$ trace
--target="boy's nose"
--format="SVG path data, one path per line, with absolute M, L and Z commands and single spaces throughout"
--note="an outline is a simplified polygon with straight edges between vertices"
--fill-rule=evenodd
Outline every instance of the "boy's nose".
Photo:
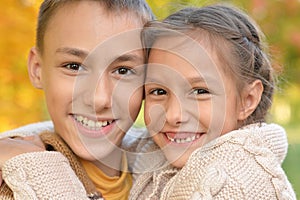
M 88 105 L 93 107 L 96 113 L 99 112 L 104 109 L 108 109 L 111 108 L 112 104 L 112 95 L 113 89 L 112 84 L 106 76 L 102 76 L 95 84 L 94 87 L 91 85 L 90 89 L 91 88 L 95 88 L 90 92 L 88 92 L 86 97 L 84 98 L 88 99 L 86 101 Z
M 111 108 L 112 104 L 112 98 L 113 86 L 111 82 L 107 77 L 102 77 L 97 85 L 94 96 L 94 104 L 96 112 L 99 108 L 99 110 L 104 109 Z

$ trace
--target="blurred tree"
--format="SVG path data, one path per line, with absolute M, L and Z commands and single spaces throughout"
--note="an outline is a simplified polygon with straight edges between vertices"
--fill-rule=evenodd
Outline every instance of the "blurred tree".
M 231 2 L 245 10 L 252 16 L 261 27 L 266 36 L 266 40 L 270 46 L 270 50 L 276 71 L 282 73 L 280 80 L 280 84 L 281 90 L 277 93 L 272 111 L 275 122 L 282 124 L 289 130 L 295 130 L 287 133 L 292 143 L 300 143 L 299 129 L 300 113 L 300 15 L 300 0 L 189 0 L 147 0 L 159 20 L 171 13 L 187 5 L 194 5 L 199 6 L 216 2 L 220 2 L 224 3 Z M 29 48 L 34 45 L 36 20 L 39 5 L 42 0 L 0 0 L 1 15 L 0 22 L 0 56 L 2 65 L 0 68 L 0 119 L 1 123 L 0 128 L 0 132 L 9 129 L 32 122 L 49 119 L 45 107 L 42 92 L 31 86 L 27 73 L 26 61 Z M 295 173 L 290 175 L 295 180 L 300 178 Z M 290 161 L 295 161 L 294 157 L 290 157 Z M 299 164 L 291 164 L 298 167 Z M 289 164 L 285 163 L 288 169 Z M 298 181 L 298 188 L 300 184 Z
M 15 127 L 30 122 L 47 119 L 42 93 L 32 87 L 28 79 L 26 68 L 26 61 L 29 48 L 34 45 L 36 19 L 38 8 L 41 0 L 0 0 L 1 9 L 0 28 L 0 53 L 2 61 L 2 66 L 0 69 L 0 82 L 1 86 L 0 91 L 0 112 L 3 113 L 0 117 L 1 122 L 0 131 Z M 215 2 L 232 3 L 239 6 L 248 12 L 257 22 L 261 27 L 266 36 L 266 39 L 270 46 L 271 55 L 273 55 L 275 69 L 283 74 L 280 84 L 283 92 L 277 94 L 278 102 L 285 102 L 288 106 L 285 107 L 286 113 L 290 113 L 289 119 L 283 122 L 287 124 L 297 124 L 300 118 L 300 107 L 298 98 L 300 95 L 299 89 L 300 83 L 300 45 L 300 1 L 298 0 L 238 0 L 175 0 L 147 0 L 159 20 L 178 9 L 188 5 L 195 5 L 199 6 Z
M 1 120 L 0 131 L 1 131 L 31 122 L 40 120 L 45 118 L 45 114 L 41 92 L 33 88 L 30 83 L 27 74 L 27 68 L 26 64 L 27 60 L 27 53 L 29 52 L 29 48 L 34 45 L 35 31 L 35 24 L 37 12 L 37 2 L 33 1 L 7 0 L 1 0 L 0 3 L 1 10 L 0 27 L 0 52 L 1 58 L 0 77 L 0 122 Z

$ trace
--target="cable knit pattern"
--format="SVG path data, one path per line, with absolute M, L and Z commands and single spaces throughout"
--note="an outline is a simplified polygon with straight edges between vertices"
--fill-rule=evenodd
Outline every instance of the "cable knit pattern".
M 254 124 L 245 127 L 239 130 L 233 131 L 214 140 L 193 152 L 185 166 L 168 181 L 161 181 L 160 185 L 163 189 L 160 194 L 156 193 L 158 197 L 149 199 L 165 199 L 169 200 L 186 199 L 198 199 L 202 200 L 219 199 L 244 199 L 255 200 L 274 199 L 287 200 L 296 199 L 294 192 L 281 166 L 281 164 L 285 157 L 287 152 L 287 141 L 285 132 L 280 126 L 273 124 Z M 133 199 L 140 199 L 143 197 L 152 195 L 147 188 L 133 188 L 132 194 L 136 194 Z M 158 183 L 145 184 L 145 178 L 142 174 L 136 181 L 135 185 L 139 185 L 140 182 L 154 190 L 153 185 Z M 152 178 L 148 178 L 147 181 L 156 181 L 155 177 L 157 173 L 152 173 Z
M 6 182 L 10 188 L 14 191 L 14 199 L 19 200 L 29 199 L 33 200 L 38 199 L 74 199 L 74 193 L 83 194 L 81 197 L 77 197 L 83 199 L 88 199 L 85 194 L 85 189 L 76 177 L 75 173 L 71 170 L 65 172 L 65 168 L 70 165 L 69 164 L 68 160 L 59 153 L 57 152 L 36 152 L 32 153 L 26 153 L 21 156 L 17 156 L 7 161 L 3 167 L 3 177 Z M 55 188 L 48 186 L 50 185 L 54 185 L 58 188 L 60 188 L 60 192 L 54 196 L 55 192 Z M 55 162 L 47 162 L 41 163 L 40 160 L 49 160 Z M 57 177 L 64 177 L 64 179 L 54 179 Z M 73 183 L 68 185 L 64 183 Z
M 39 134 L 46 146 L 50 145 L 54 152 L 38 152 L 26 153 L 12 158 L 5 163 L 2 171 L 5 182 L 0 188 L 0 200 L 9 200 L 16 199 L 16 200 L 37 199 L 89 199 L 86 194 L 89 192 L 94 192 L 96 191 L 95 187 L 87 175 L 84 169 L 74 153 L 69 148 L 59 136 L 47 130 L 53 130 L 52 122 L 48 121 L 49 122 L 43 122 L 31 124 L 20 128 L 5 132 L 0 134 L 0 138 L 3 138 L 11 136 L 26 136 L 35 134 Z
M 15 195 L 15 199 L 29 200 L 38 198 L 39 199 L 79 199 L 77 200 L 87 199 L 86 193 L 93 193 L 95 189 L 94 185 L 88 177 L 84 169 L 76 156 L 59 136 L 48 131 L 53 129 L 52 122 L 43 122 L 41 123 L 31 124 L 20 128 L 5 132 L 0 134 L 0 138 L 3 138 L 11 136 L 26 136 L 36 134 L 40 134 L 41 139 L 46 145 L 50 145 L 52 149 L 59 152 L 38 152 L 23 154 L 13 158 L 5 163 L 5 169 L 3 169 L 5 174 L 5 181 L 9 182 L 10 189 L 4 181 L 0 188 L 0 200 L 13 200 Z M 146 130 L 147 129 L 135 128 L 131 128 L 126 135 L 121 146 L 131 157 L 131 165 L 130 169 L 134 171 L 139 171 L 140 169 L 134 169 L 134 164 L 136 160 L 136 150 L 152 142 Z M 28 177 L 35 177 L 28 181 Z M 19 163 L 26 163 L 26 167 L 21 164 Z M 23 180 L 27 184 L 21 184 Z M 44 192 L 47 192 L 46 196 L 44 196 Z M 38 178 L 41 173 L 43 176 Z M 43 184 L 39 183 L 44 180 Z M 18 187 L 14 186 L 19 183 Z M 70 163 L 66 165 L 66 161 Z M 63 171 L 63 175 L 59 173 Z M 85 191 L 81 189 L 85 187 Z M 69 174 L 69 176 L 64 176 Z

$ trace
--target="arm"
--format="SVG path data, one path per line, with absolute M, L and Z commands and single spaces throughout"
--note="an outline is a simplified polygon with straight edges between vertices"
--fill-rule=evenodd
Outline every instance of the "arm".
M 46 131 L 50 131 L 50 132 L 54 130 L 52 121 L 45 121 L 41 122 L 38 122 L 22 126 L 15 129 L 10 130 L 0 133 L 0 138 L 12 136 L 23 136 L 36 135 L 42 132 Z
M 43 152 L 37 152 L 21 154 L 7 161 L 2 168 L 3 178 L 14 194 L 15 200 L 30 199 L 88 199 L 85 190 L 83 186 L 71 168 L 67 159 L 63 155 L 58 152 L 50 152 L 47 151 Z
M 271 126 L 273 127 L 266 126 L 256 126 L 230 132 L 214 140 L 193 152 L 186 164 L 176 176 L 165 186 L 164 193 L 164 197 L 169 200 L 174 199 L 178 196 L 185 195 L 185 198 L 202 199 L 231 199 L 235 198 L 240 199 L 296 199 L 294 192 L 281 166 L 281 159 L 278 159 L 276 152 L 282 152 L 274 150 L 283 143 L 275 139 L 269 140 L 269 144 L 266 144 L 266 140 L 262 137 L 273 138 L 271 135 L 278 136 L 282 135 L 282 128 Z M 276 148 L 270 148 L 272 143 Z M 266 132 L 271 128 L 272 131 Z
M 0 146 L 1 150 L 0 155 L 0 169 L 2 169 L 2 175 L 5 182 L 13 192 L 15 200 L 24 199 L 87 199 L 85 190 L 81 183 L 71 168 L 68 161 L 61 153 L 44 151 L 44 147 L 38 136 L 32 136 L 21 138 L 19 137 L 14 139 L 8 138 L 0 140 Z

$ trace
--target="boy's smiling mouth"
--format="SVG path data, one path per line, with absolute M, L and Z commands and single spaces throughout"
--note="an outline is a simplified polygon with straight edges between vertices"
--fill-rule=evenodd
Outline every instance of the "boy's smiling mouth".
M 96 131 L 108 126 L 114 122 L 114 120 L 108 120 L 96 121 L 80 115 L 74 115 L 74 119 L 84 127 L 88 129 Z
M 167 139 L 169 141 L 174 143 L 181 144 L 191 143 L 200 138 L 204 133 L 196 132 L 163 132 L 163 133 Z
M 105 135 L 105 132 L 109 131 L 104 131 L 111 126 L 115 121 L 116 120 L 94 120 L 81 115 L 73 115 L 73 119 L 83 127 L 87 131 L 89 131 L 89 133 L 88 135 L 92 136 L 92 135 L 96 136 Z M 91 134 L 92 133 L 94 134 Z

